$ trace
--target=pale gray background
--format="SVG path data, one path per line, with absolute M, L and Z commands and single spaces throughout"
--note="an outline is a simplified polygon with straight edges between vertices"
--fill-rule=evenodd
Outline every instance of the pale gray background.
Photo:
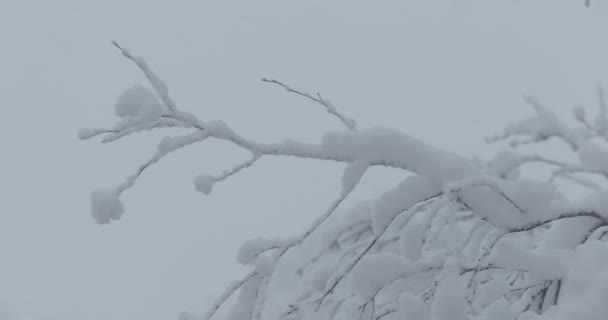
M 320 91 L 364 127 L 376 124 L 397 128 L 433 144 L 466 155 L 488 155 L 497 148 L 485 146 L 481 138 L 500 129 L 501 125 L 530 113 L 519 97 L 526 92 L 535 94 L 562 115 L 576 104 L 594 105 L 596 82 L 608 83 L 608 2 L 596 0 L 588 10 L 582 0 L 290 1 L 85 1 L 79 0 L 29 1 L 5 0 L 0 2 L 0 98 L 3 104 L 0 131 L 0 318 L 81 320 L 174 319 L 180 310 L 203 311 L 229 281 L 245 272 L 233 259 L 239 243 L 256 235 L 286 236 L 299 230 L 324 208 L 339 188 L 339 167 L 333 164 L 285 159 L 265 160 L 243 174 L 218 186 L 210 198 L 195 193 L 191 182 L 197 173 L 215 173 L 247 155 L 233 148 L 214 141 L 174 155 L 143 176 L 135 188 L 124 195 L 127 212 L 123 220 L 105 227 L 96 225 L 89 213 L 89 190 L 116 184 L 154 151 L 159 133 L 136 137 L 111 146 L 76 140 L 78 128 L 113 125 L 113 100 L 126 87 L 144 80 L 140 73 L 109 44 L 113 39 L 145 57 L 166 81 L 177 104 L 205 119 L 226 119 L 237 131 L 263 141 L 276 141 L 284 137 L 316 142 L 324 130 L 341 129 L 338 123 L 315 105 L 257 81 L 262 77 L 276 77 L 304 90 Z M 357 198 L 376 194 L 396 180 L 393 172 L 376 169 L 357 193 Z

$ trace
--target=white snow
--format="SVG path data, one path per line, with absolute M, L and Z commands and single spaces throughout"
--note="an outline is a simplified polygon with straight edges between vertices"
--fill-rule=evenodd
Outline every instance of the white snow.
M 478 319 L 481 320 L 516 320 L 517 316 L 511 309 L 508 302 L 505 298 L 500 298 L 486 308 L 482 314 Z
M 608 219 L 608 190 L 604 190 L 600 191 L 594 192 L 573 201 L 566 206 L 564 206 L 568 211 L 573 212 L 592 212 L 596 213 L 604 219 Z
M 254 277 L 243 285 L 240 290 L 237 298 L 237 302 L 233 306 L 226 317 L 227 320 L 251 320 L 253 312 L 258 295 L 258 290 L 262 283 L 261 277 Z
M 117 116 L 123 118 L 132 118 L 139 117 L 151 120 L 158 118 L 162 113 L 162 107 L 156 96 L 148 89 L 141 85 L 137 84 L 124 91 L 116 100 L 114 109 Z
M 417 203 L 425 200 L 439 193 L 441 188 L 431 180 L 423 176 L 410 176 L 376 200 L 372 209 L 373 229 L 375 234 L 379 234 L 386 229 L 396 216 L 403 211 L 408 209 Z
M 332 264 L 324 264 L 319 267 L 313 274 L 311 280 L 313 288 L 319 292 L 324 292 L 329 279 L 334 271 L 336 266 Z
M 195 189 L 200 192 L 206 195 L 209 195 L 212 191 L 215 181 L 215 177 L 211 175 L 205 174 L 200 174 L 195 178 L 194 183 Z
M 82 140 L 85 140 L 90 138 L 101 133 L 105 132 L 107 130 L 102 129 L 98 129 L 81 128 L 78 132 L 78 138 Z
M 552 250 L 548 249 L 531 251 L 512 241 L 501 241 L 496 246 L 491 258 L 490 262 L 494 265 L 515 270 L 522 270 L 528 272 L 529 275 L 541 280 L 551 280 L 563 278 L 571 268 L 575 257 L 575 252 L 571 250 L 560 250 L 556 249 Z
M 434 299 L 431 305 L 431 315 L 433 320 L 465 320 L 467 313 L 465 299 L 466 294 L 463 279 L 459 277 L 460 269 L 456 260 L 449 258 L 447 260 L 441 275 L 438 278 L 439 282 Z
M 559 208 L 565 205 L 563 197 L 558 194 L 554 185 L 536 180 L 522 179 L 511 181 L 498 180 L 487 177 L 474 177 L 445 185 L 444 190 L 453 199 L 460 199 L 473 209 L 473 212 L 496 227 L 505 230 L 515 230 L 548 219 L 561 213 Z
M 605 143 L 601 146 L 598 142 L 591 142 L 591 141 L 584 144 L 580 149 L 578 154 L 581 164 L 586 167 L 590 169 L 608 173 L 608 149 Z
M 221 139 L 231 139 L 234 135 L 234 133 L 230 127 L 223 121 L 218 120 L 214 120 L 207 123 L 206 124 L 205 129 L 209 130 L 214 137 Z
M 397 254 L 386 252 L 387 253 L 370 254 L 365 256 L 353 269 L 351 282 L 353 290 L 357 295 L 365 299 L 373 298 L 381 289 L 399 279 L 414 276 L 429 269 L 437 266 L 437 259 L 431 259 L 414 263 Z
M 522 316 L 518 319 L 542 320 L 569 320 L 574 319 L 597 320 L 605 320 L 608 313 L 608 273 L 608 246 L 604 243 L 597 241 L 593 241 L 581 246 L 577 248 L 577 257 L 573 262 L 573 268 L 568 274 L 567 279 L 562 290 L 563 294 L 560 299 L 561 302 L 556 306 L 552 306 L 543 315 L 537 315 L 530 312 Z
M 509 178 L 517 178 L 519 175 L 519 171 L 515 168 L 519 165 L 528 158 L 528 157 L 519 153 L 511 151 L 501 151 L 493 157 L 491 161 L 488 164 L 488 174 L 495 176 L 501 176 L 507 173 L 510 173 Z
M 423 175 L 437 182 L 442 182 L 450 180 L 457 180 L 464 177 L 480 174 L 480 170 L 472 161 L 453 153 L 429 146 L 421 141 L 396 130 L 377 126 L 372 128 L 351 132 L 329 132 L 323 135 L 321 152 L 329 156 L 359 160 L 364 160 L 370 163 L 384 163 L 388 165 L 405 168 L 415 173 Z
M 480 287 L 479 299 L 478 299 L 477 303 L 482 306 L 488 306 L 495 302 L 510 290 L 511 286 L 507 280 L 503 277 L 498 277 L 491 279 L 485 283 Z
M 363 299 L 359 297 L 351 297 L 353 298 L 346 299 L 342 305 L 340 309 L 339 315 L 345 320 L 358 319 L 362 317 L 361 307 L 366 303 Z
M 277 261 L 277 260 L 276 256 L 272 255 L 259 255 L 256 260 L 254 269 L 256 273 L 262 276 L 268 276 L 272 275 L 272 273 L 276 265 Z
M 419 260 L 422 255 L 424 233 L 427 227 L 425 219 L 417 219 L 413 218 L 402 230 L 400 239 L 401 249 L 401 254 L 406 258 L 411 261 L 415 261 Z
M 372 298 L 380 289 L 403 276 L 412 269 L 412 264 L 407 260 L 399 255 L 388 253 L 376 254 L 365 256 L 352 272 L 352 278 L 354 290 L 360 297 L 367 298 Z
M 158 145 L 158 149 L 159 153 L 165 154 L 180 148 L 184 146 L 192 143 L 201 141 L 209 137 L 209 133 L 204 131 L 195 131 L 194 133 L 178 136 L 167 136 L 161 139 Z
M 507 127 L 504 131 L 501 138 L 517 135 L 528 135 L 534 139 L 541 140 L 554 136 L 562 139 L 574 149 L 578 148 L 585 139 L 579 132 L 566 126 L 558 119 L 556 115 L 547 108 L 542 105 L 538 99 L 532 96 L 525 96 L 524 101 L 530 105 L 536 113 L 535 116 L 515 123 Z
M 354 188 L 358 184 L 361 179 L 363 175 L 369 167 L 369 163 L 362 161 L 354 161 L 356 162 L 349 163 L 347 167 L 344 171 L 342 178 L 342 186 L 343 190 L 350 190 Z
M 427 310 L 427 306 L 417 297 L 409 293 L 405 292 L 399 296 L 399 310 L 404 317 L 404 319 L 411 320 L 423 320 L 427 319 L 429 311 Z
M 551 229 L 546 232 L 543 239 L 538 244 L 537 248 L 541 250 L 548 249 L 575 249 L 589 234 L 589 232 L 597 223 L 596 219 L 590 218 L 586 219 L 570 219 L 557 221 L 552 224 Z
M 258 237 L 247 241 L 242 244 L 238 250 L 237 255 L 237 260 L 240 264 L 245 265 L 250 265 L 254 264 L 259 255 L 268 250 L 281 247 L 285 245 L 288 241 L 281 239 L 269 239 L 261 237 Z
M 98 224 L 106 224 L 113 220 L 118 220 L 124 212 L 124 207 L 115 191 L 110 189 L 96 189 L 91 194 L 90 202 L 91 206 L 92 214 Z

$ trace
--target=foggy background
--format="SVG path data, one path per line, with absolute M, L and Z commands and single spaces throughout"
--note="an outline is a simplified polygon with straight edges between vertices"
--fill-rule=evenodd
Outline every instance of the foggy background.
M 120 221 L 99 227 L 90 215 L 89 194 L 93 188 L 115 186 L 153 153 L 163 132 L 146 133 L 109 145 L 77 140 L 78 128 L 114 125 L 113 102 L 123 89 L 146 80 L 111 44 L 112 39 L 144 58 L 166 83 L 177 106 L 206 120 L 224 119 L 240 134 L 268 143 L 289 138 L 315 143 L 326 130 L 342 130 L 339 123 L 318 106 L 258 80 L 263 77 L 276 78 L 302 90 L 320 93 L 365 128 L 376 124 L 399 129 L 431 144 L 465 155 L 487 157 L 499 147 L 484 145 L 483 137 L 497 132 L 506 124 L 532 113 L 520 98 L 526 92 L 538 96 L 548 107 L 565 116 L 575 104 L 595 107 L 597 82 L 608 85 L 608 2 L 597 0 L 587 9 L 581 0 L 319 1 L 82 1 L 74 0 L 34 1 L 3 0 L 0 4 L 0 98 L 2 102 L 0 137 L 0 319 L 79 320 L 175 319 L 180 311 L 203 312 L 232 279 L 240 278 L 245 271 L 234 259 L 239 244 L 255 236 L 286 236 L 302 230 L 338 193 L 340 172 L 338 164 L 280 158 L 263 160 L 250 169 L 218 185 L 209 197 L 195 192 L 192 182 L 198 173 L 216 173 L 247 157 L 245 152 L 212 140 L 175 154 L 149 170 L 123 198 L 127 212 Z M 393 170 L 374 170 L 357 191 L 355 198 L 371 197 L 390 187 L 399 177 Z

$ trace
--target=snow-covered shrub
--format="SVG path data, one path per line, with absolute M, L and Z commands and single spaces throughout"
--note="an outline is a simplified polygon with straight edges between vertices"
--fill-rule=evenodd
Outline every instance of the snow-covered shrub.
M 182 313 L 180 319 L 211 319 L 233 294 L 237 300 L 228 314 L 229 319 L 422 319 L 443 320 L 484 319 L 503 320 L 528 319 L 607 319 L 608 309 L 608 247 L 603 238 L 608 232 L 608 193 L 594 177 L 608 178 L 608 119 L 603 91 L 598 88 L 599 113 L 592 119 L 580 106 L 574 109 L 574 125 L 568 126 L 532 96 L 524 98 L 536 112 L 533 117 L 510 125 L 489 141 L 510 140 L 512 146 L 536 144 L 549 139 L 559 139 L 578 155 L 580 163 L 569 163 L 532 154 L 504 151 L 488 162 L 476 161 L 428 145 L 400 131 L 381 127 L 361 129 L 326 99 L 298 91 L 279 81 L 266 79 L 262 80 L 312 100 L 340 121 L 344 130 L 326 133 L 320 143 L 312 144 L 287 140 L 272 144 L 258 143 L 242 136 L 220 121 L 204 121 L 179 109 L 169 97 L 167 86 L 154 74 L 143 59 L 116 45 L 124 56 L 141 68 L 155 92 L 138 86 L 129 89 L 117 100 L 116 113 L 121 119 L 114 128 L 82 130 L 79 135 L 84 139 L 103 134 L 106 142 L 155 128 L 178 127 L 192 130 L 187 134 L 162 139 L 155 154 L 122 183 L 112 189 L 97 189 L 91 197 L 92 213 L 97 222 L 103 224 L 120 218 L 123 212 L 120 195 L 133 185 L 145 170 L 171 152 L 208 139 L 220 140 L 250 151 L 252 157 L 218 175 L 204 174 L 194 179 L 195 189 L 210 195 L 214 185 L 255 164 L 260 158 L 285 155 L 344 163 L 342 190 L 324 212 L 303 232 L 286 239 L 257 238 L 244 243 L 237 255 L 238 262 L 251 268 L 247 275 L 231 284 L 202 317 Z M 268 305 L 273 296 L 271 284 L 285 254 L 315 235 L 358 185 L 368 169 L 377 166 L 397 168 L 412 174 L 377 198 L 362 202 L 331 226 L 319 251 L 310 257 L 301 257 L 304 262 L 297 271 L 298 284 L 291 289 L 297 298 L 283 306 Z M 552 173 L 547 181 L 534 177 L 524 177 L 520 169 L 528 163 L 540 163 L 550 167 Z M 555 183 L 558 179 L 582 186 L 586 191 L 582 197 L 571 197 Z

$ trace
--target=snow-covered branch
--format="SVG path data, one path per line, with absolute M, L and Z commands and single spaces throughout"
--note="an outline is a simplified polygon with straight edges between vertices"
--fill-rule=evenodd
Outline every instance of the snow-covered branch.
M 344 165 L 340 189 L 334 199 L 301 233 L 285 238 L 256 238 L 243 243 L 237 255 L 237 262 L 252 269 L 245 277 L 229 285 L 201 318 L 184 313 L 181 319 L 211 319 L 236 294 L 236 302 L 228 314 L 230 320 L 262 319 L 277 315 L 279 319 L 394 319 L 441 320 L 490 319 L 513 320 L 517 318 L 544 319 L 569 313 L 567 308 L 585 296 L 608 298 L 607 290 L 599 284 L 608 281 L 599 271 L 608 268 L 608 246 L 604 243 L 608 229 L 608 195 L 603 189 L 604 185 L 580 174 L 608 177 L 608 121 L 603 89 L 598 86 L 598 113 L 592 122 L 582 107 L 574 108 L 575 125 L 568 125 L 532 96 L 524 99 L 536 112 L 533 117 L 510 125 L 500 134 L 488 140 L 494 142 L 524 137 L 511 143 L 512 148 L 525 143 L 531 146 L 551 138 L 559 139 L 578 155 L 580 164 L 539 155 L 503 151 L 488 162 L 476 162 L 452 152 L 433 147 L 398 130 L 381 127 L 361 128 L 320 94 L 312 95 L 274 79 L 261 80 L 318 103 L 348 130 L 326 132 L 317 144 L 286 140 L 270 143 L 251 140 L 220 120 L 202 120 L 178 107 L 170 97 L 168 87 L 151 69 L 143 58 L 114 43 L 123 55 L 141 70 L 153 90 L 137 84 L 118 97 L 114 111 L 120 120 L 110 128 L 83 129 L 78 133 L 81 140 L 102 136 L 102 143 L 116 142 L 126 137 L 156 129 L 183 128 L 189 133 L 162 138 L 154 154 L 121 183 L 112 188 L 97 189 L 91 193 L 92 215 L 98 223 L 105 224 L 121 218 L 126 209 L 119 197 L 135 185 L 144 172 L 173 152 L 212 139 L 229 143 L 249 153 L 250 157 L 218 174 L 200 174 L 194 180 L 194 188 L 204 194 L 211 194 L 215 184 L 226 181 L 266 157 L 290 157 L 338 162 Z M 370 168 L 377 166 L 404 170 L 409 177 L 376 198 L 367 200 L 344 212 L 343 208 Z M 300 262 L 293 272 L 295 301 L 279 306 L 270 303 L 276 295 L 273 284 L 287 252 L 297 253 Z M 554 171 L 547 181 L 520 177 L 522 167 L 530 163 L 545 165 Z M 553 182 L 555 178 L 585 186 L 587 193 L 583 198 L 569 199 Z M 305 255 L 295 250 L 311 239 L 323 240 L 316 251 Z

